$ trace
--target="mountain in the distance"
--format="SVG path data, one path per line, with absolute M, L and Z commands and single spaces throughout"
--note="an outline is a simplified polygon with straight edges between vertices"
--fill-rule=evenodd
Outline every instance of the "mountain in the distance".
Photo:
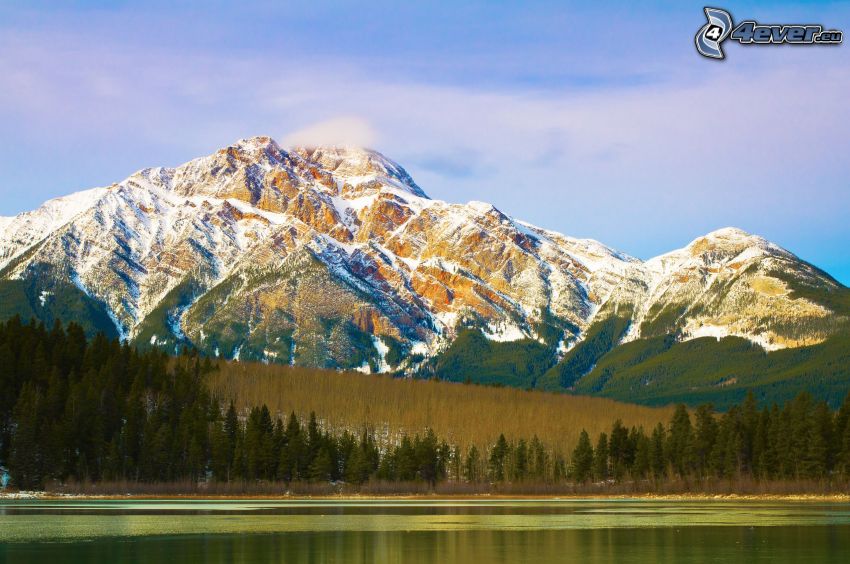
M 729 227 L 709 234 L 678 250 L 643 262 L 591 240 L 573 238 L 521 222 L 484 203 L 453 204 L 430 199 L 402 167 L 376 152 L 364 149 L 325 147 L 283 149 L 269 137 L 254 137 L 175 168 L 144 169 L 117 184 L 51 200 L 38 209 L 0 221 L 0 314 L 80 322 L 90 333 L 104 331 L 145 346 L 193 346 L 218 357 L 373 371 L 435 375 L 444 378 L 634 397 L 628 399 L 659 402 L 678 394 L 677 378 L 689 387 L 734 390 L 748 376 L 723 372 L 744 354 L 767 358 L 799 354 L 843 340 L 850 316 L 850 292 L 828 275 L 765 239 Z M 744 351 L 720 351 L 708 383 L 663 367 L 646 366 L 647 362 L 673 354 L 690 358 L 683 347 L 736 345 Z

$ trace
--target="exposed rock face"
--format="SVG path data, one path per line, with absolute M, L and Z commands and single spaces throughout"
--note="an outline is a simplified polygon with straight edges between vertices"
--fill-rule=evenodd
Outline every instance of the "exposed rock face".
M 521 223 L 485 203 L 452 204 L 429 199 L 402 167 L 374 151 L 331 147 L 282 149 L 269 137 L 255 137 L 175 168 L 143 169 L 120 183 L 50 201 L 36 211 L 0 220 L 0 278 L 13 280 L 51 273 L 78 286 L 86 295 L 105 304 L 122 336 L 146 342 L 172 345 L 187 341 L 216 355 L 335 367 L 386 366 L 379 357 L 389 344 L 403 351 L 432 354 L 452 339 L 459 324 L 477 324 L 492 340 L 535 338 L 555 347 L 576 339 L 597 317 L 628 303 L 635 316 L 626 339 L 672 331 L 684 338 L 703 335 L 740 334 L 771 348 L 802 345 L 823 339 L 841 318 L 831 309 L 793 291 L 792 282 L 821 290 L 839 287 L 833 279 L 769 242 L 734 229 L 716 231 L 675 252 L 642 262 L 590 240 L 576 239 Z

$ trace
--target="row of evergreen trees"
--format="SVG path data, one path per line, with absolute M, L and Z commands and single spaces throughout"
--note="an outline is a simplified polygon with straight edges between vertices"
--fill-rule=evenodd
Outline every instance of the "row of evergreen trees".
M 0 465 L 9 469 L 14 485 L 22 489 L 40 488 L 50 481 L 115 481 L 166 482 L 217 480 L 343 481 L 358 484 L 373 478 L 391 481 L 423 480 L 432 484 L 448 478 L 449 461 L 456 452 L 429 430 L 421 436 L 403 436 L 396 444 L 380 449 L 372 432 L 354 433 L 321 428 L 314 413 L 306 423 L 291 413 L 285 422 L 273 418 L 265 404 L 240 417 L 232 403 L 226 409 L 209 393 L 203 376 L 214 368 L 209 362 L 187 352 L 175 359 L 155 349 L 142 352 L 99 335 L 88 343 L 81 327 L 73 323 L 64 328 L 58 322 L 50 329 L 34 322 L 25 325 L 17 317 L 0 324 Z
M 678 406 L 668 426 L 659 425 L 648 434 L 641 428 L 626 429 L 620 420 L 615 422 L 609 434 L 601 433 L 593 446 L 587 433 L 583 431 L 572 455 L 571 473 L 574 480 L 584 482 L 590 480 L 655 479 L 676 478 L 701 480 L 706 478 L 735 479 L 744 477 L 759 480 L 819 480 L 829 478 L 850 479 L 850 394 L 836 413 L 832 412 L 826 402 L 817 402 L 805 391 L 781 408 L 776 405 L 759 410 L 755 399 L 751 393 L 741 405 L 734 406 L 721 416 L 716 415 L 711 405 L 700 405 L 691 415 L 684 405 Z
M 357 436 L 347 430 L 337 434 L 321 429 L 314 412 L 305 426 L 292 412 L 285 425 L 281 419 L 273 420 L 267 406 L 252 408 L 246 419 L 241 421 L 232 402 L 222 420 L 212 421 L 210 457 L 210 474 L 213 479 L 228 481 L 232 480 L 301 481 L 317 482 L 340 481 L 355 484 L 361 484 L 372 478 L 390 481 L 408 481 L 421 480 L 434 484 L 447 478 L 448 465 L 453 453 L 447 443 L 439 442 L 433 431 L 429 430 L 422 436 L 417 435 L 412 439 L 406 435 L 395 445 L 380 450 L 373 433 L 365 430 Z
M 209 460 L 211 424 L 221 417 L 219 407 L 204 385 L 202 372 L 211 368 L 207 361 L 205 369 L 197 358 L 173 359 L 159 351 L 140 352 L 101 335 L 88 342 L 81 327 L 71 323 L 66 329 L 57 323 L 50 329 L 35 323 L 24 324 L 16 317 L 0 325 L 0 464 L 8 467 L 14 483 L 19 488 L 37 488 L 49 480 L 107 480 L 120 479 L 163 481 L 204 477 Z
M 542 483 L 641 480 L 655 481 L 750 477 L 757 480 L 850 479 L 850 397 L 836 413 L 804 393 L 783 407 L 759 408 L 751 394 L 743 403 L 718 416 L 709 404 L 691 411 L 680 405 L 667 426 L 660 424 L 649 432 L 617 422 L 593 442 L 584 430 L 569 460 L 534 437 L 511 442 L 501 435 L 493 445 L 474 445 L 462 450 L 441 440 L 430 429 L 419 435 L 377 439 L 373 432 L 325 428 L 313 414 L 304 422 L 293 413 L 282 419 L 260 405 L 241 415 L 232 403 L 224 406 L 208 392 L 204 375 L 215 367 L 190 352 L 175 358 L 156 350 L 140 351 L 101 336 L 87 341 L 80 326 L 25 324 L 16 318 L 0 324 L 0 465 L 9 469 L 14 485 L 22 489 L 40 488 L 50 481 L 136 481 L 140 482 L 221 481 L 341 481 L 358 485 L 370 480 L 440 482 L 445 480 L 469 482 L 527 482 Z

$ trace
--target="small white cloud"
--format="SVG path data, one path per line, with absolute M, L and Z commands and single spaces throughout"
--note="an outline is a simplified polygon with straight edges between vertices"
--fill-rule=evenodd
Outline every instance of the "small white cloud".
M 328 145 L 342 145 L 366 147 L 373 146 L 377 136 L 376 131 L 369 122 L 362 118 L 350 116 L 352 117 L 338 117 L 312 124 L 288 135 L 284 140 L 285 145 L 305 145 L 309 146 Z

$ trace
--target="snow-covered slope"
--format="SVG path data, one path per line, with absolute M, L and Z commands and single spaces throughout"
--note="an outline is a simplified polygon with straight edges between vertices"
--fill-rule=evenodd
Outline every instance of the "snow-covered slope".
M 54 231 L 65 225 L 77 215 L 93 206 L 95 202 L 105 194 L 106 190 L 102 188 L 96 188 L 49 200 L 34 211 L 26 212 L 14 217 L 0 217 L 0 269 L 28 249 Z
M 636 305 L 630 330 L 625 340 L 632 340 L 641 336 L 675 333 L 683 340 L 705 336 L 722 337 L 729 335 L 744 337 L 770 350 L 817 343 L 828 337 L 835 325 L 845 319 L 846 312 L 834 312 L 826 306 L 794 293 L 794 286 L 827 293 L 838 291 L 842 287 L 829 276 L 773 243 L 735 228 L 725 228 L 710 233 L 693 241 L 684 248 L 650 259 L 641 265 L 634 277 L 643 283 L 643 292 L 626 292 L 617 298 L 632 302 Z
M 479 326 L 492 340 L 536 339 L 561 350 L 582 335 L 598 316 L 626 310 L 634 317 L 626 340 L 660 332 L 677 332 L 681 338 L 738 333 L 772 348 L 819 341 L 828 332 L 800 328 L 809 321 L 836 317 L 829 308 L 794 294 L 787 279 L 804 279 L 815 285 L 836 284 L 829 277 L 769 242 L 734 229 L 716 231 L 679 250 L 643 263 L 592 240 L 575 239 L 518 221 L 486 203 L 454 204 L 430 199 L 402 167 L 373 150 L 333 147 L 283 149 L 269 137 L 254 137 L 175 168 L 145 168 L 118 184 L 52 200 L 35 211 L 0 220 L 0 267 L 3 279 L 38 281 L 48 276 L 69 281 L 106 307 L 121 335 L 148 343 L 172 345 L 188 341 L 213 354 L 311 365 L 392 368 L 385 360 L 389 350 L 432 355 L 448 344 L 461 326 Z

